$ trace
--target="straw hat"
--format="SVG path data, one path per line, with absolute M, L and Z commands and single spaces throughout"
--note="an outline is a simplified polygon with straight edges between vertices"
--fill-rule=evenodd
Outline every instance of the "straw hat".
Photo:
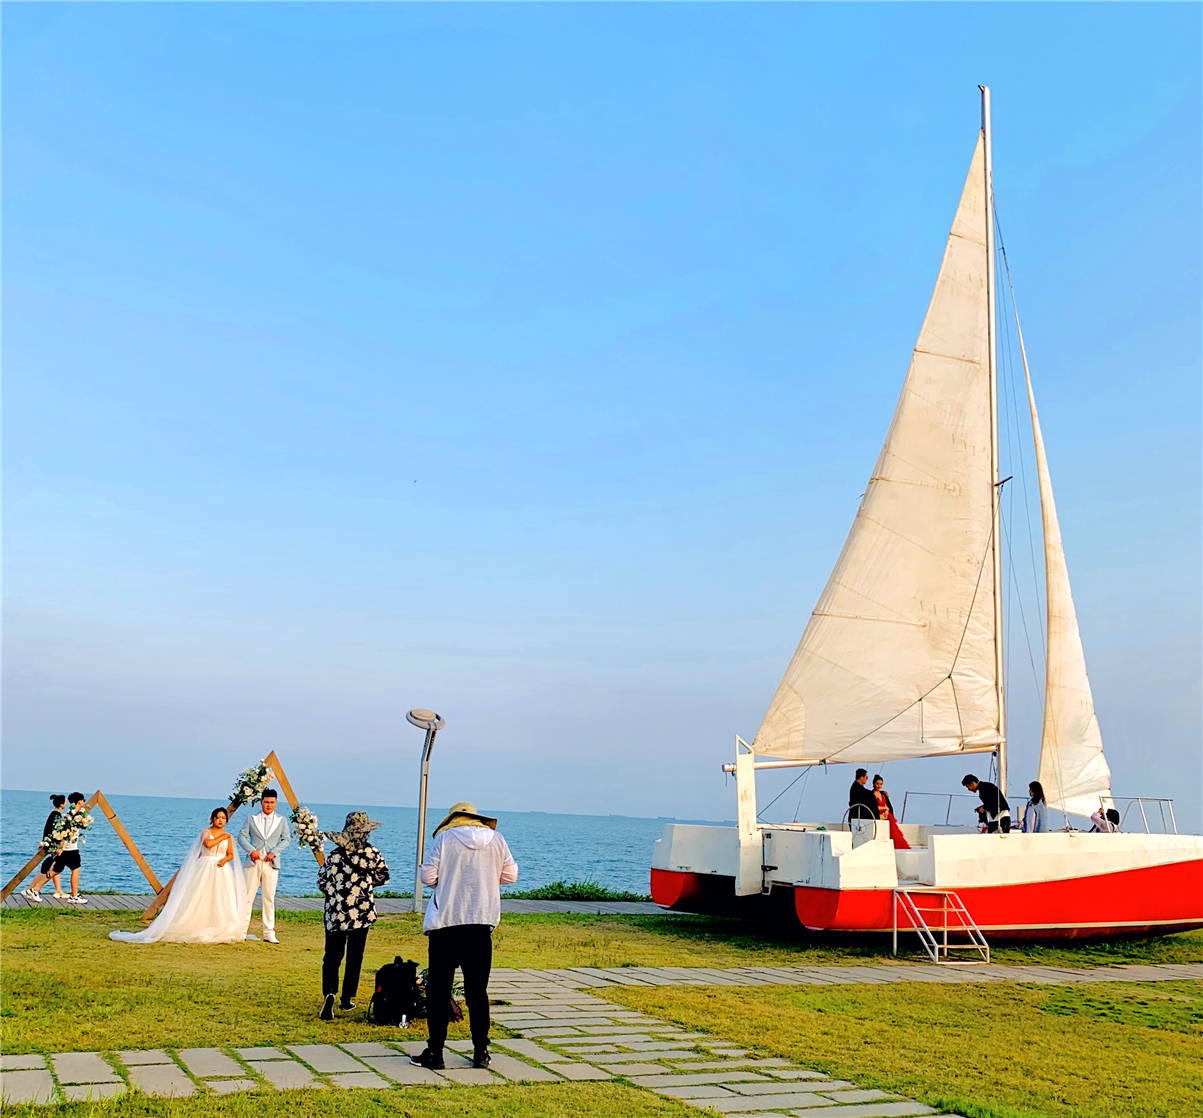
M 497 819 L 479 814 L 472 802 L 463 801 L 452 805 L 446 816 L 434 829 L 433 835 L 437 836 L 441 830 L 453 827 L 464 826 L 486 827 L 495 830 L 497 826 Z

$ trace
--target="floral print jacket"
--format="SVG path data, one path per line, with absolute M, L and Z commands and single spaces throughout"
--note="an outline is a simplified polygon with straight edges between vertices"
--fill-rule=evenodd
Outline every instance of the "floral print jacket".
M 369 928 L 377 919 L 374 900 L 374 888 L 385 884 L 389 879 L 389 870 L 380 851 L 369 844 L 352 847 L 336 846 L 319 869 L 317 879 L 318 888 L 325 896 L 324 912 L 325 928 L 329 931 L 347 931 Z

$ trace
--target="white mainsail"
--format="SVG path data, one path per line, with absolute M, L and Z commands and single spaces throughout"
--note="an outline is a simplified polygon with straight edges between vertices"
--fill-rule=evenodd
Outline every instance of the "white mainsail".
M 1001 739 L 996 667 L 993 555 L 993 473 L 987 277 L 987 217 L 984 137 L 979 137 L 927 312 L 888 435 L 841 554 L 751 746 L 756 754 L 803 761 L 883 761 L 920 756 L 995 750 Z
M 1045 699 L 1039 776 L 1048 806 L 1068 814 L 1089 815 L 1104 803 L 1111 804 L 1110 769 L 1103 752 L 1101 733 L 1094 706 L 1055 505 L 1049 469 L 1030 376 L 1025 355 L 1024 366 L 1033 433 L 1041 503 L 1045 561 L 1047 612 L 1047 645 Z

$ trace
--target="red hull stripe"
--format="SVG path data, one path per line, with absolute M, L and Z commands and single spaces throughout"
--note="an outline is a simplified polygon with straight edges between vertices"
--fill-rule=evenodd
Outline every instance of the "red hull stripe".
M 1044 882 L 991 886 L 959 886 L 956 891 L 980 929 L 1002 936 L 1099 936 L 1203 927 L 1203 859 L 1186 862 Z M 888 932 L 893 930 L 893 889 L 833 890 L 799 886 L 794 889 L 794 909 L 801 924 L 810 930 L 846 932 Z M 731 878 L 652 869 L 651 890 L 654 901 L 669 908 L 740 911 L 746 899 L 734 897 Z M 940 902 L 934 897 L 926 903 L 921 890 L 911 893 L 921 907 L 936 907 Z

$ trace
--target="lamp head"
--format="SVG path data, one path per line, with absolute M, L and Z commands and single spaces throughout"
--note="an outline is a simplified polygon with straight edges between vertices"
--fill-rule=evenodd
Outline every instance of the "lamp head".
M 445 721 L 442 716 L 430 710 L 421 708 L 416 708 L 407 712 L 406 718 L 412 725 L 427 731 L 438 731 L 444 727 Z

